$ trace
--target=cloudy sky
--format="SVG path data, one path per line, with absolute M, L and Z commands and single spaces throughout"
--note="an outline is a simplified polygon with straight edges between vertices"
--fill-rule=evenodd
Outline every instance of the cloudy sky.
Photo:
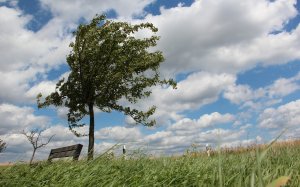
M 45 159 L 52 148 L 82 143 L 86 152 L 88 137 L 77 138 L 68 129 L 65 108 L 52 108 L 38 110 L 36 104 L 36 95 L 41 92 L 46 95 L 54 91 L 56 82 L 62 77 L 67 76 L 69 69 L 65 60 L 66 56 L 70 51 L 69 44 L 74 39 L 71 33 L 76 29 L 79 23 L 86 23 L 96 14 L 105 13 L 109 19 L 127 21 L 132 23 L 151 22 L 159 29 L 157 35 L 161 36 L 157 48 L 163 52 L 166 59 L 160 69 L 162 76 L 177 79 L 178 89 L 154 87 L 152 96 L 138 103 L 134 107 L 145 110 L 154 104 L 158 108 L 154 116 L 158 125 L 152 129 L 133 124 L 131 119 L 117 112 L 108 114 L 97 110 L 96 117 L 96 153 L 102 152 L 118 142 L 123 143 L 131 150 L 140 148 L 151 154 L 176 154 L 184 152 L 193 143 L 202 148 L 208 143 L 215 147 L 219 142 L 224 146 L 233 146 L 267 142 L 285 128 L 289 129 L 282 138 L 300 138 L 300 35 L 299 16 L 300 4 L 295 0 L 132 0 L 0 0 L 0 139 L 6 140 L 7 146 L 6 152 L 0 154 L 0 162 L 27 160 L 32 153 L 31 146 L 20 132 L 24 130 L 28 131 L 35 128 L 45 129 L 43 134 L 45 138 L 55 135 L 52 142 L 45 148 L 38 151 L 37 159 Z M 85 132 L 87 127 L 79 130 Z

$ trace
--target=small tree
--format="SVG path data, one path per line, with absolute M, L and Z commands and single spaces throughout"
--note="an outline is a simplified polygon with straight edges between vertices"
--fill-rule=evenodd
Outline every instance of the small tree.
M 29 163 L 31 166 L 34 157 L 37 150 L 38 149 L 47 145 L 51 140 L 54 136 L 53 134 L 51 137 L 45 142 L 47 143 L 42 143 L 41 139 L 39 138 L 41 138 L 41 134 L 43 131 L 44 130 L 39 130 L 35 129 L 37 130 L 33 130 L 29 132 L 25 132 L 24 130 L 20 133 L 24 135 L 25 135 L 30 143 L 31 143 L 33 147 L 33 152 Z
M 6 148 L 6 143 L 2 140 L 0 138 L 0 153 L 4 151 Z
M 132 103 L 136 103 L 139 99 L 150 96 L 151 92 L 148 88 L 160 84 L 172 85 L 174 89 L 177 85 L 172 79 L 168 80 L 161 80 L 158 71 L 159 66 L 165 60 L 161 51 L 150 52 L 149 48 L 156 46 L 159 37 L 154 35 L 148 38 L 140 39 L 134 37 L 134 33 L 142 29 L 147 29 L 154 33 L 158 30 L 150 23 L 145 23 L 134 25 L 124 22 L 119 22 L 107 21 L 105 15 L 97 16 L 88 24 L 79 26 L 75 33 L 75 43 L 70 44 L 72 50 L 67 58 L 67 62 L 71 70 L 67 80 L 61 79 L 56 86 L 56 91 L 47 96 L 44 102 L 40 102 L 41 94 L 37 95 L 38 108 L 46 107 L 50 105 L 59 106 L 64 106 L 69 109 L 68 116 L 69 128 L 75 135 L 80 136 L 73 128 L 84 126 L 78 122 L 85 116 L 89 115 L 90 120 L 89 133 L 88 160 L 93 159 L 94 145 L 94 106 L 105 112 L 110 112 L 114 110 L 121 112 L 132 117 L 138 123 L 148 126 L 154 126 L 155 120 L 148 121 L 149 116 L 155 112 L 155 106 L 150 107 L 148 111 L 144 112 L 126 106 L 120 105 L 120 99 L 126 100 Z

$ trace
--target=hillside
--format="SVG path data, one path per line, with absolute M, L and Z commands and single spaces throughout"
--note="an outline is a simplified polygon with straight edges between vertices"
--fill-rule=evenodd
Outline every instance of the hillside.
M 179 157 L 164 157 L 152 159 L 145 157 L 125 160 L 121 158 L 117 158 L 113 159 L 105 157 L 99 157 L 93 161 L 89 162 L 83 160 L 77 162 L 59 161 L 52 163 L 43 162 L 30 166 L 22 164 L 6 167 L 0 167 L 0 186 L 99 186 L 220 186 L 220 180 L 223 186 L 251 186 L 252 181 L 254 181 L 254 186 L 266 185 L 278 178 L 282 176 L 290 176 L 291 180 L 287 183 L 291 186 L 298 186 L 300 183 L 300 149 L 299 142 L 290 142 L 277 144 L 270 149 L 262 160 L 260 165 L 257 155 L 261 155 L 263 148 L 258 151 L 254 149 L 246 151 L 239 151 L 240 148 L 233 151 L 228 151 L 208 157 L 203 154 L 196 154 L 186 155 Z M 255 153 L 260 151 L 260 154 Z

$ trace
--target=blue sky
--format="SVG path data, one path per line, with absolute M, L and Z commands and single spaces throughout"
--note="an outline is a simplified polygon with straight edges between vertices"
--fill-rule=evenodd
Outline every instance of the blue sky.
M 35 98 L 38 93 L 48 94 L 52 92 L 58 79 L 68 75 L 68 68 L 65 59 L 70 50 L 69 43 L 74 40 L 71 32 L 75 30 L 79 23 L 86 23 L 96 14 L 106 13 L 109 19 L 125 21 L 133 23 L 150 22 L 157 26 L 159 30 L 158 34 L 161 38 L 156 48 L 162 51 L 166 59 L 160 69 L 162 76 L 177 79 L 178 89 L 154 87 L 152 96 L 132 106 L 144 110 L 155 104 L 158 110 L 153 117 L 157 122 L 157 127 L 149 128 L 133 124 L 131 119 L 117 112 L 108 113 L 96 111 L 96 153 L 102 152 L 118 142 L 125 144 L 132 150 L 142 147 L 147 147 L 145 151 L 152 154 L 181 154 L 194 142 L 200 149 L 209 142 L 214 148 L 219 141 L 224 146 L 234 146 L 268 142 L 285 128 L 289 129 L 282 138 L 300 138 L 300 91 L 300 52 L 299 2 L 291 0 L 277 0 L 273 1 L 263 0 L 218 0 L 214 1 L 204 0 L 80 0 L 69 1 L 65 0 L 0 0 L 0 78 L 4 81 L 0 82 L 0 138 L 8 142 L 7 150 L 0 155 L 0 162 L 26 160 L 31 154 L 30 145 L 20 133 L 23 129 L 44 128 L 44 138 L 56 134 L 50 145 L 37 153 L 37 159 L 45 159 L 51 148 L 79 143 L 87 147 L 88 137 L 77 138 L 68 130 L 66 117 L 67 109 L 61 108 L 37 109 Z M 88 127 L 78 130 L 86 133 Z

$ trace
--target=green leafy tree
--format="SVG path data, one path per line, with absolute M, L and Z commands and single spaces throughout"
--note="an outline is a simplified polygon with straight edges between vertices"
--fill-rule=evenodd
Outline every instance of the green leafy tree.
M 130 116 L 138 123 L 147 126 L 153 126 L 156 121 L 147 119 L 155 112 L 155 106 L 150 107 L 148 111 L 142 111 L 126 106 L 120 105 L 120 100 L 126 100 L 131 103 L 135 103 L 140 99 L 147 97 L 151 94 L 151 90 L 147 88 L 157 85 L 170 85 L 176 88 L 176 83 L 171 79 L 160 79 L 158 69 L 164 58 L 161 51 L 152 51 L 160 37 L 153 35 L 147 38 L 137 38 L 134 34 L 140 30 L 146 29 L 154 33 L 159 30 L 150 23 L 144 23 L 133 25 L 126 22 L 116 22 L 107 20 L 104 15 L 96 15 L 89 24 L 84 25 L 80 25 L 74 33 L 75 37 L 75 42 L 70 44 L 72 50 L 67 57 L 67 62 L 70 68 L 70 73 L 67 80 L 61 79 L 56 86 L 56 91 L 47 96 L 43 102 L 39 101 L 42 95 L 40 93 L 37 98 L 39 108 L 46 107 L 50 105 L 59 106 L 64 106 L 69 109 L 68 118 L 69 128 L 75 135 L 80 136 L 74 128 L 84 126 L 79 122 L 84 116 L 88 115 L 90 120 L 89 131 L 88 160 L 93 159 L 94 145 L 94 130 L 95 126 L 94 115 L 94 106 L 104 112 L 118 111 Z
M 2 140 L 0 138 L 0 153 L 4 151 L 6 148 L 6 143 Z

